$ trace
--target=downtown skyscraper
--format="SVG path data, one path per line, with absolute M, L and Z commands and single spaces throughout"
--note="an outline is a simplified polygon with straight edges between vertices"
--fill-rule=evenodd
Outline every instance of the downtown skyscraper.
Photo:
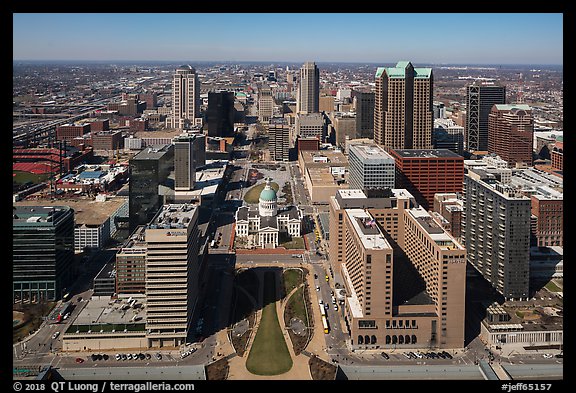
M 187 64 L 176 69 L 173 79 L 172 92 L 172 116 L 170 120 L 169 125 L 173 128 L 187 129 L 196 124 L 197 120 L 200 120 L 200 83 L 195 69 Z
M 466 111 L 465 144 L 465 149 L 469 151 L 488 151 L 488 122 L 489 114 L 494 104 L 506 104 L 506 90 L 505 86 L 496 85 L 490 82 L 476 82 L 467 87 L 466 103 L 467 113 Z
M 314 62 L 306 62 L 300 69 L 300 74 L 297 104 L 297 113 L 300 114 L 319 113 L 319 70 Z
M 386 149 L 432 149 L 433 109 L 433 74 L 431 68 L 416 68 L 408 61 L 400 61 L 393 67 L 379 67 L 375 75 L 376 83 L 376 90 L 374 116 L 374 141 Z

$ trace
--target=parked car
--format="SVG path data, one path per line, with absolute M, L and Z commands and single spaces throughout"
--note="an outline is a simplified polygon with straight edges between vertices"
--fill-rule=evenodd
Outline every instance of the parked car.
M 52 335 L 52 339 L 55 339 L 59 336 L 60 332 L 56 331 L 58 332 L 56 332 Z
M 120 354 L 116 354 L 115 357 L 116 360 L 118 361 L 122 359 L 121 355 Z
M 154 356 L 156 356 L 156 359 L 161 360 L 162 359 L 162 355 L 159 353 L 158 353 Z
M 547 354 L 545 354 L 542 356 L 546 359 L 549 359 L 553 357 L 553 355 L 551 354 L 545 353 Z
M 75 359 L 76 363 L 83 363 L 84 361 L 85 360 L 81 358 L 77 358 Z
M 389 355 L 387 353 L 383 352 L 382 351 L 381 356 L 387 360 L 389 359 Z

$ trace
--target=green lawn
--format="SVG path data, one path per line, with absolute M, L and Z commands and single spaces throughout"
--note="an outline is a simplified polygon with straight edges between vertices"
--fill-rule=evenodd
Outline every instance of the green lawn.
M 562 292 L 562 289 L 557 286 L 552 280 L 545 285 L 545 288 L 549 290 L 551 292 Z
M 304 301 L 303 296 L 303 289 L 302 287 L 295 291 L 294 294 L 289 299 L 286 307 L 290 309 L 291 313 L 290 318 L 295 317 L 301 320 L 308 325 L 306 314 Z
M 12 171 L 17 176 L 12 177 L 13 183 L 22 184 L 30 181 L 36 184 L 40 183 L 49 179 L 51 174 L 33 174 L 28 172 L 18 171 Z
M 304 240 L 302 237 L 292 237 L 291 240 L 279 239 L 279 247 L 283 247 L 287 249 L 305 249 Z M 283 242 L 281 240 L 286 240 Z
M 284 286 L 286 290 L 286 296 L 291 292 L 293 288 L 297 287 L 302 281 L 302 274 L 301 270 L 297 269 L 286 269 L 283 273 Z
M 255 204 L 259 203 L 259 197 L 266 184 L 265 183 L 261 183 L 252 187 L 245 195 L 244 198 L 245 201 L 250 204 Z M 278 184 L 274 182 L 271 182 L 271 186 L 277 193 L 279 189 L 280 188 Z
M 285 373 L 291 369 L 293 363 L 279 324 L 276 311 L 275 298 L 275 292 L 276 292 L 274 272 L 266 272 L 264 275 L 264 304 L 266 305 L 262 311 L 262 317 L 254 341 L 250 350 L 246 364 L 247 370 L 253 374 L 260 375 L 276 375 Z

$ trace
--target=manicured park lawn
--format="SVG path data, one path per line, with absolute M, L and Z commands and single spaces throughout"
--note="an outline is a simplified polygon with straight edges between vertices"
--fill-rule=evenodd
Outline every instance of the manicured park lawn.
M 282 374 L 290 370 L 293 363 L 281 329 L 278 320 L 276 309 L 276 289 L 274 272 L 264 272 L 263 304 L 265 304 L 262 314 L 260 324 L 246 362 L 246 368 L 252 373 L 258 375 L 275 375 Z
M 259 203 L 259 197 L 266 184 L 265 183 L 261 183 L 252 187 L 250 190 L 248 190 L 244 197 L 244 199 L 247 203 L 251 204 L 255 204 Z M 274 182 L 271 182 L 271 186 L 277 193 L 279 189 L 280 188 L 278 184 Z

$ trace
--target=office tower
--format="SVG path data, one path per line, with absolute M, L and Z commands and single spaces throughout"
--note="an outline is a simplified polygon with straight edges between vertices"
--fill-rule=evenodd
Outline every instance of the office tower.
M 433 103 L 434 120 L 439 119 L 445 119 L 446 115 L 445 103 L 441 102 L 433 102 Z
M 188 65 L 184 65 L 176 69 L 173 79 L 172 92 L 172 110 L 171 127 L 174 128 L 186 129 L 196 124 L 197 120 L 200 116 L 200 83 L 195 69 Z
M 175 174 L 174 191 L 186 191 L 193 190 L 196 177 L 196 169 L 194 165 L 194 159 L 193 138 L 184 134 L 174 138 L 174 168 Z
M 467 259 L 499 293 L 509 300 L 529 298 L 530 222 L 530 198 L 523 196 L 520 190 L 500 181 L 500 173 L 508 171 L 504 169 L 487 168 L 485 169 L 469 169 L 464 180 L 464 209 L 462 221 L 462 231 L 467 253 Z
M 335 97 L 331 96 L 323 96 L 319 98 L 319 112 L 327 112 L 327 113 L 336 111 L 335 110 Z
M 460 155 L 463 155 L 464 147 L 464 127 L 458 125 L 451 119 L 443 119 L 442 118 L 434 120 L 434 128 L 432 138 L 434 149 L 448 149 Z
M 466 106 L 466 150 L 471 152 L 476 151 L 488 151 L 488 117 L 493 105 L 506 103 L 506 90 L 505 86 L 496 85 L 492 83 L 477 81 L 467 87 Z
M 320 150 L 320 138 L 316 137 L 312 137 L 306 138 L 302 137 L 298 137 L 296 142 L 297 144 L 297 148 L 298 153 L 299 155 L 300 151 L 308 150 L 312 150 L 316 151 Z
M 396 186 L 407 189 L 411 194 L 415 196 L 417 202 L 427 210 L 432 208 L 434 203 L 434 195 L 437 193 L 445 193 L 450 192 L 455 193 L 462 192 L 464 172 L 464 161 L 463 157 L 449 150 L 443 149 L 439 149 L 415 150 L 391 150 L 390 152 L 395 161 L 396 169 Z
M 221 92 L 208 92 L 208 105 L 206 114 L 208 129 L 208 136 L 226 137 L 234 135 L 234 116 L 235 112 L 234 105 L 234 92 L 223 91 Z
M 138 98 L 146 103 L 146 109 L 150 110 L 151 109 L 155 109 L 157 106 L 157 93 L 155 92 L 149 92 L 147 93 L 141 93 Z
M 61 299 L 63 295 L 67 293 L 73 283 L 74 233 L 74 211 L 67 206 L 13 206 L 12 247 L 12 268 L 13 302 L 23 302 L 38 303 L 44 301 L 55 301 Z
M 375 92 L 361 92 L 355 91 L 354 106 L 356 113 L 356 128 L 359 138 L 367 138 L 374 139 L 374 119 L 375 97 Z
M 330 261 L 334 269 L 341 272 L 346 290 L 344 314 L 352 348 L 462 348 L 464 344 L 464 308 L 466 268 L 466 251 L 458 242 L 441 228 L 423 208 L 414 206 L 414 198 L 404 189 L 394 189 L 387 193 L 350 189 L 338 191 L 330 200 Z
M 146 225 L 136 227 L 138 228 L 134 232 L 118 251 L 116 255 L 116 288 L 115 292 L 118 294 L 144 294 L 146 281 L 146 252 L 145 233 Z
M 303 66 L 300 69 L 300 74 L 297 104 L 297 113 L 301 114 L 318 113 L 319 111 L 319 94 L 320 90 L 319 85 L 319 70 L 314 62 L 305 62 Z
M 311 114 L 301 114 L 297 115 L 296 120 L 296 134 L 303 138 L 310 138 L 315 137 L 319 138 L 321 142 L 324 142 L 326 137 L 326 126 L 324 118 L 321 113 L 313 113 Z
M 90 132 L 90 123 L 84 123 L 82 124 L 66 124 L 56 127 L 56 140 L 61 141 L 72 141 L 74 138 L 81 137 Z
M 290 142 L 289 137 L 290 129 L 285 119 L 281 117 L 271 117 L 269 124 L 269 147 L 271 159 L 277 161 L 289 161 L 289 154 Z
M 337 112 L 333 119 L 333 125 L 335 133 L 335 143 L 338 148 L 344 149 L 345 147 L 346 140 L 351 139 L 356 139 L 358 135 L 357 136 L 356 121 L 356 116 L 352 113 L 343 113 Z
M 376 74 L 376 87 L 374 117 L 374 139 L 376 143 L 387 149 L 430 149 L 432 145 L 431 139 L 433 124 L 433 76 L 431 68 L 414 68 L 409 61 L 400 61 L 393 67 L 378 67 Z
M 268 87 L 261 87 L 258 92 L 258 112 L 259 122 L 267 124 L 273 115 L 274 103 L 274 99 L 272 94 L 272 90 Z
M 552 168 L 561 171 L 563 171 L 563 137 L 558 137 L 550 153 L 551 163 Z
M 531 211 L 532 217 L 535 221 L 533 233 L 535 243 L 538 247 L 557 246 L 563 247 L 563 194 L 550 192 L 546 194 L 542 193 L 531 195 Z
M 159 185 L 165 182 L 173 167 L 174 163 L 174 145 L 164 145 L 162 146 L 148 147 L 138 153 L 129 161 L 130 171 L 129 194 L 129 227 L 132 234 L 138 225 L 146 225 L 154 216 L 163 203 L 162 197 L 159 194 Z
M 198 256 L 199 246 L 198 213 L 197 207 L 185 204 L 164 205 L 146 228 L 145 233 L 145 240 L 147 245 L 146 266 L 146 282 L 145 289 L 147 305 L 146 335 L 149 347 L 179 346 L 185 343 L 190 329 L 192 316 L 197 302 L 199 281 L 198 274 L 200 269 Z
M 495 104 L 489 114 L 488 121 L 488 152 L 496 154 L 506 161 L 510 167 L 517 163 L 532 164 L 534 121 L 532 114 L 532 110 L 528 105 L 522 104 L 513 104 L 509 105 Z
M 349 188 L 366 190 L 369 189 L 382 189 L 387 188 L 392 189 L 395 185 L 395 165 L 394 160 L 383 148 L 378 145 L 373 143 L 369 144 L 354 144 L 349 147 Z

